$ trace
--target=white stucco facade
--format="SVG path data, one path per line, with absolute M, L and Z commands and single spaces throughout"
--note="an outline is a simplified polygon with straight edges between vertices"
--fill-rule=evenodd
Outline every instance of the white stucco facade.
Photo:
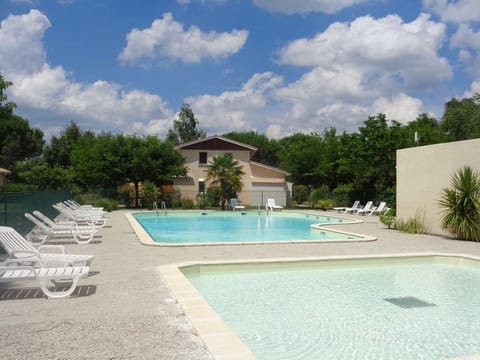
M 201 182 L 205 183 L 205 190 L 212 184 L 207 179 L 207 174 L 208 166 L 215 157 L 224 155 L 226 153 L 231 153 L 234 159 L 238 161 L 244 173 L 242 180 L 243 186 L 242 190 L 238 195 L 238 199 L 243 205 L 263 206 L 267 198 L 274 198 L 278 205 L 285 206 L 289 204 L 290 198 L 290 188 L 285 178 L 289 173 L 277 168 L 251 161 L 251 158 L 257 149 L 249 145 L 238 142 L 219 136 L 213 136 L 208 138 L 194 141 L 184 144 L 179 145 L 176 149 L 186 158 L 185 165 L 188 169 L 188 173 L 186 177 L 173 179 L 174 186 L 182 195 L 194 199 L 201 189 Z
M 425 215 L 426 222 L 429 227 L 429 232 L 435 234 L 449 234 L 442 230 L 440 225 L 442 210 L 438 204 L 443 189 L 451 185 L 452 175 L 465 166 L 469 166 L 480 173 L 480 139 L 469 140 L 438 144 L 426 146 L 397 150 L 397 218 L 407 219 L 414 217 L 417 211 Z

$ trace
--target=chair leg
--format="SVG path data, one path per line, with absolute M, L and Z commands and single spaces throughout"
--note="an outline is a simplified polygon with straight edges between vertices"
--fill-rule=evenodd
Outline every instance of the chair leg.
M 70 296 L 76 288 L 79 278 L 80 277 L 75 277 L 71 279 L 71 285 L 67 290 L 61 291 L 51 291 L 48 287 L 48 280 L 46 279 L 38 279 L 40 286 L 41 289 L 45 295 L 49 298 L 58 299 L 62 298 L 66 298 Z

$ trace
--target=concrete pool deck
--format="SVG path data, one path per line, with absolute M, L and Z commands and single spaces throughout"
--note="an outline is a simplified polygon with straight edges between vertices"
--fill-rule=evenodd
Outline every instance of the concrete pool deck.
M 412 235 L 386 229 L 377 217 L 347 216 L 365 221 L 359 224 L 337 225 L 338 229 L 377 237 L 377 241 L 358 243 L 319 243 L 206 246 L 190 247 L 156 247 L 141 245 L 125 217 L 127 210 L 110 213 L 108 226 L 100 231 L 101 236 L 95 243 L 87 245 L 66 244 L 67 253 L 94 254 L 96 257 L 91 267 L 91 276 L 79 282 L 80 286 L 72 298 L 60 300 L 46 300 L 39 291 L 28 291 L 27 287 L 37 288 L 36 283 L 0 283 L 0 330 L 2 334 L 0 342 L 2 359 L 204 359 L 212 358 L 178 304 L 172 300 L 173 296 L 159 274 L 158 267 L 175 263 L 198 261 L 337 256 L 414 253 L 439 253 L 480 255 L 480 243 L 457 241 L 431 235 Z M 328 212 L 331 216 L 338 213 Z

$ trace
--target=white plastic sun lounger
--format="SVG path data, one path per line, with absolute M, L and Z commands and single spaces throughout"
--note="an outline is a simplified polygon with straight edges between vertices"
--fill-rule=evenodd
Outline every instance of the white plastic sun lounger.
M 59 219 L 64 220 L 69 220 L 74 221 L 78 224 L 85 224 L 93 226 L 101 227 L 105 226 L 108 219 L 109 218 L 105 218 L 102 214 L 98 214 L 81 211 L 78 210 L 74 211 L 65 206 L 64 204 L 59 203 L 52 206 L 60 213 Z
M 79 232 L 98 231 L 98 227 L 91 225 L 86 225 L 78 224 L 74 221 L 70 220 L 60 220 L 56 222 L 52 220 L 38 210 L 35 210 L 31 213 L 37 218 L 43 222 L 48 226 L 58 229 L 66 229 L 70 230 L 72 227 L 77 229 Z
M 381 202 L 378 207 L 373 208 L 368 215 L 370 216 L 371 215 L 377 213 L 377 214 L 381 214 L 388 211 L 390 209 L 386 206 L 386 202 Z
M 238 203 L 238 199 L 234 198 L 233 197 L 230 201 L 230 207 L 233 211 L 241 209 L 245 209 L 245 206 L 239 205 Z
M 334 207 L 334 210 L 346 212 L 350 212 L 355 211 L 361 208 L 361 205 L 359 200 L 356 200 L 351 207 Z
M 71 267 L 48 267 L 36 268 L 29 266 L 0 266 L 0 282 L 10 281 L 14 282 L 26 280 L 36 280 L 44 294 L 49 298 L 66 298 L 72 294 L 76 287 L 79 279 L 87 276 L 89 272 L 89 267 L 85 266 Z M 65 281 L 71 281 L 71 285 L 68 289 L 61 291 L 52 291 L 47 287 L 52 284 L 50 282 L 61 281 L 63 285 Z
M 66 254 L 64 246 L 58 245 L 42 245 L 36 248 L 13 228 L 0 226 L 0 244 L 8 254 L 8 262 L 18 265 L 30 265 L 36 267 L 42 267 L 54 265 L 57 266 L 73 266 L 84 265 L 89 266 L 94 258 L 94 255 L 82 255 Z M 52 252 L 43 252 L 49 250 Z
M 268 200 L 267 198 L 266 208 L 272 210 L 270 211 L 279 210 L 283 209 L 283 207 L 275 204 L 275 199 L 271 198 L 269 198 Z
M 368 201 L 364 208 L 356 210 L 356 213 L 359 214 L 364 215 L 372 211 L 373 202 L 372 201 Z
M 78 210 L 97 211 L 104 212 L 104 208 L 102 207 L 95 207 L 91 205 L 82 205 L 72 199 L 62 202 L 74 210 L 78 209 Z
M 33 242 L 39 242 L 39 244 L 43 244 L 49 240 L 68 237 L 72 237 L 78 244 L 87 244 L 91 242 L 94 235 L 98 230 L 97 228 L 91 228 L 83 229 L 78 226 L 78 224 L 73 224 L 68 229 L 65 225 L 61 223 L 54 226 L 50 226 L 40 220 L 31 214 L 25 212 L 25 217 L 36 225 L 27 236 L 28 239 Z

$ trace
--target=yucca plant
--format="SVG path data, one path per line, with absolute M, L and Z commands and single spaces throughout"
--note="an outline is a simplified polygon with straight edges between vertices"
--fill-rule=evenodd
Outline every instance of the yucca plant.
M 456 172 L 452 178 L 451 187 L 443 189 L 439 205 L 444 208 L 441 224 L 442 228 L 449 231 L 459 239 L 473 241 L 480 241 L 480 178 L 479 174 L 473 171 L 468 165 Z

